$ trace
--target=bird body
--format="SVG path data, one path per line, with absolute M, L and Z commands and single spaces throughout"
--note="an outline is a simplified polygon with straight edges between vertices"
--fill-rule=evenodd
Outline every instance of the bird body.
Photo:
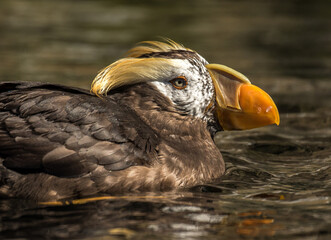
M 139 46 L 130 51 L 129 56 L 112 64 L 100 72 L 92 84 L 91 91 L 54 84 L 18 82 L 0 83 L 0 196 L 34 199 L 39 201 L 54 200 L 92 195 L 100 192 L 109 194 L 133 191 L 165 191 L 189 187 L 214 181 L 224 173 L 225 168 L 222 156 L 213 141 L 214 134 L 223 129 L 220 119 L 221 109 L 227 109 L 221 105 L 233 101 L 240 107 L 243 101 L 233 88 L 237 89 L 240 84 L 251 84 L 235 72 L 217 66 L 205 67 L 209 64 L 197 53 L 171 41 L 167 43 L 147 42 L 147 46 Z M 226 76 L 226 80 L 237 84 L 225 83 L 222 92 L 216 84 L 218 75 Z M 229 118 L 229 113 L 223 121 L 232 121 L 237 123 L 226 125 L 234 128 L 244 125 Z M 231 94 L 237 95 L 233 99 L 227 98 L 227 88 Z M 273 124 L 273 120 L 259 125 Z

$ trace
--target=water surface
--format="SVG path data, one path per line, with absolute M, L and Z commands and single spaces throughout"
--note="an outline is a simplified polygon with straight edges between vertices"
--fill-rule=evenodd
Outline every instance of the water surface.
M 199 52 L 210 62 L 228 65 L 244 73 L 255 83 L 267 91 L 274 99 L 281 113 L 281 125 L 242 132 L 224 132 L 217 135 L 215 140 L 225 159 L 227 170 L 220 182 L 194 188 L 186 191 L 170 193 L 149 193 L 138 195 L 114 196 L 83 202 L 63 202 L 61 206 L 54 203 L 43 204 L 20 200 L 0 200 L 0 238 L 5 239 L 156 239 L 331 239 L 331 233 L 331 81 L 331 1 L 210 1 L 192 1 L 188 3 L 176 1 L 65 1 L 17 0 L 0 2 L 0 81 L 44 81 L 88 88 L 97 71 L 124 55 L 126 51 L 138 41 L 155 39 L 159 36 L 169 37 Z

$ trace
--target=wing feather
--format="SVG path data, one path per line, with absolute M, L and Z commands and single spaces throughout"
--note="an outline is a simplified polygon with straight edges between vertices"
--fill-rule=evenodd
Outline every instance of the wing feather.
M 140 120 L 133 111 L 123 106 L 110 97 L 101 99 L 84 90 L 57 85 L 20 83 L 0 83 L 0 89 L 6 89 L 0 92 L 0 156 L 3 160 L 3 165 L 10 169 L 21 173 L 42 172 L 61 177 L 76 177 L 90 173 L 100 165 L 109 171 L 115 171 L 124 169 L 134 165 L 146 165 L 150 164 L 152 152 L 158 142 L 155 132 Z

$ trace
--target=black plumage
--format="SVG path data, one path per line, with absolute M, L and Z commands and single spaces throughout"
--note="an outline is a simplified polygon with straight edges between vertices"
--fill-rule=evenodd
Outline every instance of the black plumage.
M 45 200 L 87 196 L 99 192 L 111 193 L 116 192 L 165 190 L 193 185 L 219 177 L 224 172 L 224 165 L 220 154 L 213 142 L 205 122 L 192 117 L 184 116 L 176 112 L 165 96 L 161 95 L 152 87 L 144 83 L 114 90 L 108 97 L 99 98 L 85 90 L 57 85 L 34 83 L 0 83 L 0 126 L 1 192 L 2 196 L 17 197 Z M 205 141 L 196 141 L 201 138 Z

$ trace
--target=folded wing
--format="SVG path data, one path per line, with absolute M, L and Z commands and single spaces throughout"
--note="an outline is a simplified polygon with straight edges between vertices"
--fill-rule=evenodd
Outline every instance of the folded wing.
M 41 172 L 60 177 L 77 177 L 90 173 L 99 166 L 103 166 L 107 171 L 115 171 L 124 169 L 134 165 L 149 165 L 155 155 L 158 143 L 158 137 L 150 127 L 140 120 L 132 110 L 125 106 L 120 105 L 116 100 L 109 97 L 99 98 L 84 90 L 56 85 L 29 83 L 1 83 L 0 88 L 0 156 L 3 160 L 3 166 L 22 174 Z

